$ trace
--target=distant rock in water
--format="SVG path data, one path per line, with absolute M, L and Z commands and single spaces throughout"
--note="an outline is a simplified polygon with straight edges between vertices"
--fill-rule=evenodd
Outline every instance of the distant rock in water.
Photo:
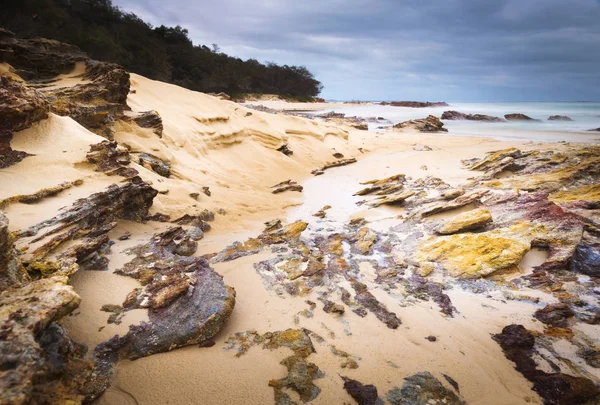
M 591 129 L 587 130 L 590 132 L 600 132 L 600 126 L 599 128 Z
M 502 118 L 486 115 L 480 114 L 467 114 L 452 110 L 444 112 L 441 117 L 442 120 L 469 120 L 476 121 L 497 122 L 505 122 Z
M 418 130 L 420 132 L 430 133 L 431 132 L 448 132 L 448 129 L 443 128 L 444 124 L 442 123 L 440 119 L 430 114 L 427 118 L 421 119 L 411 120 L 399 123 L 393 126 L 393 129 L 403 129 L 410 128 Z
M 555 116 L 550 116 L 548 119 L 548 121 L 574 121 L 570 117 L 561 115 L 553 115 Z
M 504 118 L 509 121 L 539 121 L 541 120 L 534 119 L 524 114 L 518 113 L 514 113 L 512 114 L 505 114 Z
M 390 102 L 381 102 L 380 105 L 388 105 L 398 107 L 424 108 L 427 107 L 439 107 L 448 106 L 447 102 L 428 102 L 408 101 L 394 101 Z

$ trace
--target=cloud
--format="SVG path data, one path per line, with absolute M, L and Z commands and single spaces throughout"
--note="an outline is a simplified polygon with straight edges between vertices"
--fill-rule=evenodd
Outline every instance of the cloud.
M 223 52 L 243 58 L 307 66 L 324 85 L 323 96 L 327 98 L 384 100 L 401 99 L 458 101 L 531 100 L 600 100 L 600 2 L 596 0 L 403 0 L 260 0 L 256 1 L 228 0 L 113 0 L 115 4 L 155 25 L 180 25 L 187 28 L 196 44 L 218 44 Z

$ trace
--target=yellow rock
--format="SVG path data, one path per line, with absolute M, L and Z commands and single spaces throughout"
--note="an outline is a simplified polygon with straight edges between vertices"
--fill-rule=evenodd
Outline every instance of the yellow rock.
M 551 200 L 557 203 L 565 202 L 578 201 L 590 201 L 588 202 L 600 201 L 600 184 L 592 184 L 571 189 L 558 191 L 550 195 L 550 200 Z
M 415 270 L 415 273 L 423 277 L 426 277 L 433 272 L 434 268 L 434 263 L 430 262 L 421 262 L 423 263 L 419 263 L 419 267 Z
M 432 238 L 420 243 L 415 259 L 420 262 L 427 261 L 440 263 L 449 274 L 456 277 L 469 278 L 485 277 L 501 271 L 516 269 L 518 265 L 530 248 L 530 243 L 536 236 L 539 228 L 526 223 L 520 223 L 508 228 L 477 234 L 468 233 L 437 237 Z
M 488 209 L 476 209 L 456 216 L 443 225 L 437 232 L 443 235 L 448 235 L 461 232 L 473 230 L 480 228 L 491 222 L 492 222 L 492 216 Z
M 356 236 L 357 238 L 356 246 L 359 252 L 364 255 L 368 255 L 378 235 L 367 227 L 363 227 L 358 231 Z

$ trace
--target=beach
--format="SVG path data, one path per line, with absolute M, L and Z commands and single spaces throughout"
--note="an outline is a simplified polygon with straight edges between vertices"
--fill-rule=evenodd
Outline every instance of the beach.
M 581 349 L 600 346 L 598 325 L 582 321 L 596 310 L 597 281 L 584 273 L 548 272 L 546 285 L 530 282 L 537 269 L 564 268 L 581 242 L 585 227 L 580 217 L 595 219 L 597 208 L 567 203 L 596 199 L 580 196 L 581 187 L 596 187 L 599 134 L 545 125 L 528 130 L 526 124 L 448 123 L 449 132 L 428 133 L 390 128 L 399 121 L 441 114 L 438 110 L 336 103 L 294 103 L 266 100 L 240 104 L 132 74 L 124 114 L 110 124 L 112 143 L 70 118 L 53 113 L 14 134 L 9 147 L 32 155 L 0 171 L 0 198 L 10 231 L 19 235 L 14 246 L 23 262 L 61 262 L 68 249 L 82 242 L 69 271 L 67 284 L 81 299 L 79 306 L 61 320 L 71 339 L 88 347 L 87 359 L 93 359 L 96 346 L 117 357 L 108 389 L 93 402 L 97 404 L 226 404 L 354 403 L 346 381 L 376 387 L 375 396 L 391 403 L 411 376 L 420 375 L 431 385 L 429 395 L 454 404 L 542 404 L 546 392 L 532 390 L 534 382 L 517 369 L 497 337 L 507 325 L 522 324 L 538 345 L 533 356 L 542 372 L 572 375 L 598 385 L 600 372 L 581 356 Z M 183 289 L 154 307 L 150 306 L 170 273 L 160 274 L 167 267 L 187 266 L 195 259 L 196 275 L 212 273 L 235 291 L 235 305 L 195 326 L 200 329 L 217 317 L 220 323 L 209 338 L 167 341 L 144 351 L 127 352 L 141 331 L 128 335 L 130 325 L 167 324 L 162 330 L 177 335 L 180 325 L 152 317 L 200 288 L 192 276 Z M 156 191 L 144 216 L 111 216 L 120 206 L 100 216 L 78 214 L 63 227 L 60 216 L 96 192 L 141 182 Z M 383 117 L 391 124 L 363 131 L 346 124 L 285 113 L 289 111 Z M 164 236 L 174 227 L 189 233 L 203 229 L 190 252 L 161 257 L 173 241 Z M 440 226 L 476 209 L 490 210 L 492 219 L 440 236 Z M 533 315 L 548 306 L 566 302 L 579 313 L 550 326 Z M 88 247 L 96 232 L 107 236 L 100 251 L 100 268 L 79 268 L 94 250 Z M 60 78 L 44 91 L 76 87 L 82 66 Z M 90 146 L 101 144 L 108 151 L 101 160 L 90 155 Z M 483 106 L 451 106 L 447 109 L 486 113 Z M 487 259 L 452 256 L 464 247 Z M 105 345 L 116 336 L 129 336 L 125 346 Z M 274 186 L 283 182 L 298 188 L 273 194 Z M 126 156 L 104 171 L 99 164 L 117 156 Z M 160 117 L 160 128 L 133 120 Z M 278 111 L 274 114 L 246 107 L 256 103 Z M 73 184 L 54 193 L 40 193 L 66 183 Z M 50 239 L 68 229 L 76 230 L 63 239 Z M 137 171 L 135 183 L 123 168 Z M 433 243 L 453 243 L 446 251 Z M 125 199 L 125 208 L 142 197 Z M 40 246 L 49 251 L 39 257 Z

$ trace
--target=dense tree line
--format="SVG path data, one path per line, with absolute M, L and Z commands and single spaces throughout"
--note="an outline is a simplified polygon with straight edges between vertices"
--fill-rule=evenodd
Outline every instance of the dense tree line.
M 244 61 L 220 52 L 217 46 L 194 45 L 188 35 L 188 31 L 181 27 L 153 27 L 132 13 L 126 13 L 111 4 L 111 0 L 5 0 L 0 7 L 0 26 L 10 30 L 22 37 L 44 37 L 58 40 L 76 45 L 86 52 L 91 58 L 121 64 L 129 70 L 153 79 L 169 82 L 191 89 L 206 92 L 223 92 L 235 96 L 245 93 L 268 93 L 297 98 L 308 98 L 318 96 L 322 86 L 306 68 L 269 63 L 263 64 L 253 59 Z

